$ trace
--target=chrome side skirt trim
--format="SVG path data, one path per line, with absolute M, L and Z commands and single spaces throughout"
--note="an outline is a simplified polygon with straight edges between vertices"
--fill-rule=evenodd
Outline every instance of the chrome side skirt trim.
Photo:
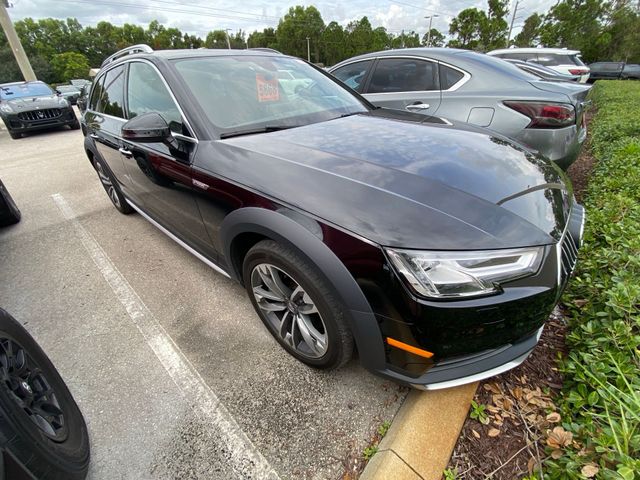
M 133 208 L 142 216 L 166 235 L 193 255 L 213 269 L 228 278 L 231 278 L 227 272 L 217 265 L 212 262 L 187 244 L 172 233 L 149 216 L 143 210 L 130 200 L 126 199 L 127 203 Z
M 412 387 L 422 390 L 436 390 L 455 387 L 486 379 L 500 374 L 512 369 L 524 362 L 534 349 L 532 349 L 511 361 L 492 369 L 488 370 L 472 375 L 442 382 L 427 384 L 412 384 Z M 540 340 L 544 326 L 538 330 L 536 337 L 536 344 Z

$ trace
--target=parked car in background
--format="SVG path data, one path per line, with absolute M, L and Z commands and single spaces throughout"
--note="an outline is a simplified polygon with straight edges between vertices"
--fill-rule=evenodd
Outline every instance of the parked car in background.
M 78 86 L 76 87 L 81 87 L 86 86 L 91 84 L 91 82 L 90 80 L 82 79 L 73 79 L 71 80 L 70 81 L 71 85 Z
M 582 61 L 580 57 L 580 51 L 556 48 L 510 48 L 508 49 L 501 49 L 488 52 L 487 54 L 498 58 L 519 60 L 536 63 L 550 68 L 556 71 L 564 74 L 580 76 L 579 83 L 586 83 L 589 77 L 590 70 Z
M 327 369 L 346 364 L 356 344 L 361 363 L 368 369 L 402 383 L 428 389 L 450 387 L 494 375 L 522 363 L 538 341 L 545 322 L 569 279 L 582 237 L 583 208 L 576 203 L 566 176 L 558 167 L 492 131 L 404 111 L 377 108 L 323 70 L 300 59 L 269 52 L 245 50 L 154 50 L 137 46 L 109 57 L 96 77 L 83 118 L 84 149 L 113 205 L 122 213 L 136 211 L 215 270 L 242 283 L 264 325 L 287 352 L 310 366 Z M 455 86 L 465 73 L 450 66 L 454 72 L 442 78 Z M 305 87 L 287 88 L 286 83 L 303 80 Z
M 72 129 L 79 129 L 80 125 L 70 102 L 57 94 L 50 86 L 40 81 L 20 82 L 0 84 L 0 116 L 5 124 L 12 139 L 20 138 L 22 133 L 68 125 Z
M 81 92 L 81 88 L 73 85 L 57 85 L 56 90 L 60 95 L 62 97 L 69 101 L 70 105 L 76 105 Z
M 539 77 L 544 80 L 551 81 L 562 81 L 577 82 L 581 79 L 579 75 L 569 75 L 558 72 L 552 69 L 533 62 L 526 62 L 521 60 L 509 59 L 503 59 L 506 61 L 514 65 L 520 69 Z
M 592 83 L 597 80 L 604 79 L 620 79 L 625 63 L 623 62 L 596 62 L 589 65 L 590 71 L 590 75 L 589 82 Z
M 625 64 L 621 76 L 622 79 L 633 79 L 640 80 L 640 64 Z
M 585 100 L 589 87 L 573 83 L 547 82 L 500 59 L 471 51 L 445 48 L 416 48 L 370 53 L 346 60 L 329 69 L 331 73 L 376 105 L 455 120 L 489 128 L 536 150 L 565 169 L 575 160 L 586 137 L 586 127 L 583 121 Z

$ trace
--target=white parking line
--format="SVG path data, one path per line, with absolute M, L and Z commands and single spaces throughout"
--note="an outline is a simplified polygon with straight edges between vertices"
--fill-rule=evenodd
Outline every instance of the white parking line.
M 94 238 L 81 224 L 72 208 L 61 194 L 57 193 L 51 196 L 65 218 L 71 222 L 84 247 L 142 335 L 186 400 L 199 415 L 209 426 L 209 432 L 218 443 L 220 449 L 226 451 L 229 464 L 239 478 L 271 479 L 275 480 L 279 478 L 276 472 L 256 448 L 189 361 L 150 311 Z

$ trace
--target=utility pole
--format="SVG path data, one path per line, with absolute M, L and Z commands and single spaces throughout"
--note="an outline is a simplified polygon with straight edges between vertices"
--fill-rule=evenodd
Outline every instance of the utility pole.
M 518 8 L 519 4 L 519 0 L 516 0 L 516 1 L 511 21 L 508 34 L 507 42 L 507 46 L 509 46 L 510 38 L 511 40 L 511 35 Z
M 0 24 L 4 31 L 8 41 L 25 81 L 35 81 L 36 77 L 34 72 L 27 57 L 7 11 L 9 5 L 8 0 L 0 0 Z
M 225 33 L 228 47 L 229 51 L 231 49 L 230 40 L 228 32 L 232 30 L 230 28 L 226 28 L 228 29 L 225 29 Z
M 436 14 L 434 15 L 426 16 L 423 18 L 427 19 L 428 17 L 429 21 L 429 26 L 427 36 L 427 45 L 425 46 L 430 47 L 431 45 L 430 41 L 431 35 L 432 25 L 432 21 L 434 17 L 438 17 L 440 16 Z
M 306 38 L 307 46 L 307 59 L 309 63 L 310 61 L 310 37 L 307 36 Z

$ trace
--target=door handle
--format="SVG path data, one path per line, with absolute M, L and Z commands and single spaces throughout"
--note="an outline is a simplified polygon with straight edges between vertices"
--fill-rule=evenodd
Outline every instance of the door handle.
M 90 133 L 90 135 L 89 136 L 94 139 L 98 139 L 99 137 L 98 135 L 94 133 Z
M 430 105 L 425 103 L 419 102 L 413 104 L 405 106 L 406 110 L 416 112 L 429 109 Z
M 131 151 L 125 148 L 121 147 L 120 146 L 119 151 L 124 157 L 131 158 L 133 155 Z

